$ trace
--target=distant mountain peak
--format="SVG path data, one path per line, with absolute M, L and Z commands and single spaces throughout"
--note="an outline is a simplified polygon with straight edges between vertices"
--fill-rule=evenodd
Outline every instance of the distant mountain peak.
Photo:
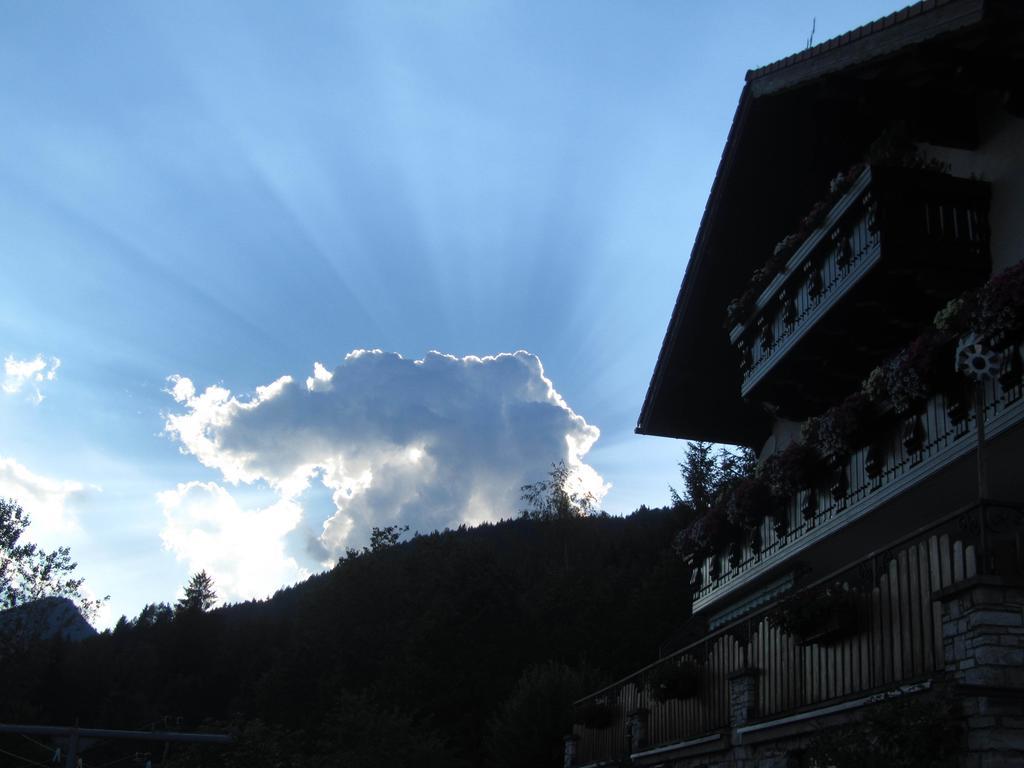
M 0 612 L 0 638 L 11 640 L 18 644 L 27 643 L 58 638 L 73 642 L 97 635 L 96 631 L 83 616 L 73 601 L 66 597 L 54 597 L 41 598 Z

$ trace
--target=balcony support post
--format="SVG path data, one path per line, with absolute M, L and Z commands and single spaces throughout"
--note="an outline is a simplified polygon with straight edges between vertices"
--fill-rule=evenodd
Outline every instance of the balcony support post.
M 979 501 L 984 502 L 989 496 L 987 469 L 984 447 L 986 438 L 985 433 L 985 411 L 984 380 L 975 384 L 975 403 L 977 446 L 977 468 Z
M 564 737 L 564 749 L 563 768 L 574 768 L 577 764 L 577 750 L 579 738 L 575 735 L 571 734 Z
M 627 720 L 627 728 L 629 735 L 631 753 L 636 753 L 645 749 L 648 745 L 648 721 L 649 711 L 644 708 L 640 708 L 629 713 Z

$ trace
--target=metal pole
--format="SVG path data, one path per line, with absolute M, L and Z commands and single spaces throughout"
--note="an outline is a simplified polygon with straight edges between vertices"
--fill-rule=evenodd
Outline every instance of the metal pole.
M 985 415 L 984 380 L 977 382 L 975 389 L 975 405 L 977 440 L 977 471 L 979 500 L 983 501 L 989 497 L 988 478 L 987 467 L 984 456 L 985 434 Z
M 5 733 L 55 737 L 68 739 L 64 768 L 77 768 L 80 738 L 119 739 L 141 741 L 165 741 L 165 759 L 169 742 L 203 743 L 228 745 L 233 743 L 233 737 L 228 734 L 206 733 L 190 733 L 84 728 L 80 728 L 77 719 L 74 726 L 21 725 L 0 723 L 0 734 Z
M 233 738 L 230 734 L 214 733 L 198 733 L 147 731 L 136 731 L 111 729 L 86 728 L 62 726 L 28 725 L 6 724 L 0 723 L 0 733 L 10 733 L 31 735 L 69 737 L 76 732 L 83 738 L 116 739 L 220 744 L 227 745 L 233 743 Z
M 75 726 L 70 729 L 70 736 L 67 749 L 65 763 L 65 768 L 76 768 L 77 760 L 77 754 L 79 743 L 79 730 L 77 719 Z

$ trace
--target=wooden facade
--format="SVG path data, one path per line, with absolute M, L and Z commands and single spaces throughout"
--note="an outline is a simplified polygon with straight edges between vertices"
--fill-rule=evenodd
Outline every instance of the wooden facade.
M 964 724 L 963 766 L 1024 765 L 1024 284 L 1024 227 L 1019 214 L 1024 196 L 1024 84 L 1004 76 L 1024 61 L 1024 5 L 1006 0 L 929 0 L 749 74 L 638 423 L 640 433 L 745 446 L 756 451 L 765 476 L 742 479 L 764 491 L 713 509 L 689 533 L 692 615 L 681 636 L 701 638 L 578 702 L 565 766 L 636 764 L 678 768 L 797 765 L 814 730 L 854 721 L 884 696 L 951 690 Z M 1003 319 L 986 326 L 976 305 L 964 324 L 945 322 L 961 297 L 968 306 L 991 286 L 989 311 Z M 804 441 L 774 466 L 810 452 L 813 456 L 772 486 L 770 457 Z M 973 349 L 977 364 L 970 376 L 956 362 L 958 349 Z M 931 357 L 917 369 L 905 364 L 924 347 Z M 892 382 L 912 370 L 919 387 Z
M 742 669 L 757 669 L 758 716 L 768 718 L 795 713 L 827 703 L 892 689 L 896 685 L 926 680 L 945 668 L 941 609 L 937 592 L 999 568 L 993 554 L 1009 544 L 1018 576 L 1024 572 L 1024 506 L 990 505 L 961 510 L 927 529 L 803 588 L 802 593 L 811 599 L 828 585 L 841 584 L 855 596 L 853 615 L 843 617 L 843 627 L 816 639 L 790 636 L 773 624 L 777 605 L 758 610 L 577 703 L 578 713 L 596 703 L 612 708 L 611 722 L 599 728 L 579 724 L 574 728 L 580 765 L 628 757 L 630 750 L 630 715 L 646 710 L 647 748 L 688 741 L 729 727 L 728 677 Z M 702 675 L 698 694 L 690 698 L 660 702 L 653 698 L 648 679 L 656 668 L 685 662 L 696 664 Z
M 891 499 L 895 494 L 945 468 L 949 463 L 974 451 L 976 444 L 976 415 L 968 390 L 958 390 L 935 395 L 917 412 L 901 416 L 893 415 L 875 428 L 875 437 L 870 444 L 839 460 L 815 487 L 806 489 L 790 500 L 785 533 L 779 533 L 770 518 L 761 523 L 759 538 L 762 545 L 755 550 L 748 541 L 744 545 L 738 562 L 728 564 L 728 555 L 724 553 L 694 565 L 694 609 L 698 610 L 709 604 L 748 572 L 761 572 L 774 561 L 781 561 L 808 539 L 817 539 L 869 513 Z M 987 436 L 992 437 L 1020 422 L 1024 417 L 1024 389 L 1020 375 L 1011 370 L 1009 376 L 985 382 L 983 397 Z M 1019 345 L 1003 354 L 1006 361 L 1023 352 Z
M 849 383 L 826 381 L 838 374 L 856 374 L 877 364 L 923 318 L 929 319 L 948 301 L 989 276 L 988 227 L 989 185 L 981 181 L 956 178 L 933 171 L 868 167 L 862 172 L 764 290 L 746 322 L 733 328 L 729 336 L 739 353 L 742 376 L 741 395 L 773 403 L 782 415 L 806 417 L 830 405 Z M 836 333 L 848 343 L 845 358 L 836 360 L 830 345 Z M 822 372 L 820 361 L 829 359 L 831 369 Z

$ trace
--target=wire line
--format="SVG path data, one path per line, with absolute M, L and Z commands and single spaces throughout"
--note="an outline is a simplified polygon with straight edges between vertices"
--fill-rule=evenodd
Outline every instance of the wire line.
M 26 763 L 35 766 L 41 766 L 41 768 L 49 768 L 48 764 L 41 763 L 5 750 L 0 747 L 0 753 L 4 754 Z
M 43 749 L 51 753 L 55 751 L 55 748 L 51 746 L 45 745 L 38 741 L 32 738 L 26 734 L 22 733 L 21 736 L 30 742 Z
M 110 766 L 126 760 L 134 759 L 135 754 L 133 754 L 104 763 L 96 765 L 95 768 L 105 768 L 106 766 Z

